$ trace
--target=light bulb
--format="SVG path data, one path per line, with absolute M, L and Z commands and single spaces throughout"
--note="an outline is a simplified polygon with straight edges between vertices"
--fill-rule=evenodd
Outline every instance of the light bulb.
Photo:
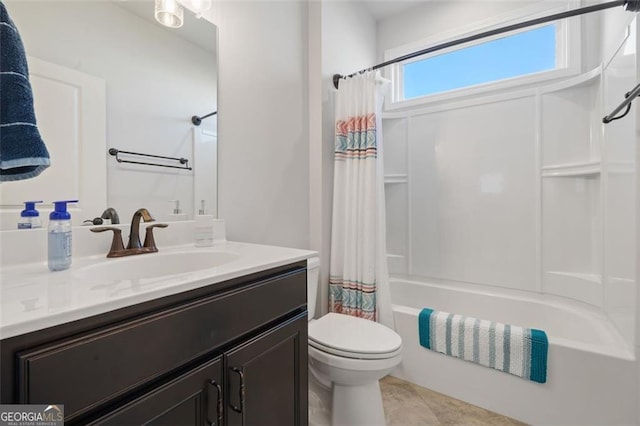
M 211 0 L 191 0 L 192 8 L 197 12 L 202 12 L 211 8 L 212 3 Z
M 175 0 L 155 0 L 155 19 L 161 24 L 171 28 L 180 28 L 183 24 L 184 8 Z

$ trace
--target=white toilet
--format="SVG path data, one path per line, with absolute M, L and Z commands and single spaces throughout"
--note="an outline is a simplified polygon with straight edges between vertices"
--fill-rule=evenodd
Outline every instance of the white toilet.
M 331 401 L 323 401 L 324 407 L 331 407 L 331 426 L 353 426 L 364 425 L 368 426 L 385 425 L 384 414 L 379 384 L 379 380 L 395 368 L 401 361 L 402 339 L 396 332 L 385 326 L 372 321 L 336 313 L 330 313 L 318 319 L 314 319 L 319 277 L 319 259 L 315 257 L 307 260 L 307 290 L 309 319 L 309 366 L 311 386 L 319 386 L 324 388 L 324 392 L 315 392 L 315 397 L 324 398 L 330 397 Z

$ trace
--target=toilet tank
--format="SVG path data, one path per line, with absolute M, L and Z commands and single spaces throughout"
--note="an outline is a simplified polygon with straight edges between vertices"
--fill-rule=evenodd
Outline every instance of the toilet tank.
M 307 294 L 308 316 L 309 320 L 315 317 L 315 313 L 318 288 L 319 278 L 320 262 L 318 256 L 307 259 Z

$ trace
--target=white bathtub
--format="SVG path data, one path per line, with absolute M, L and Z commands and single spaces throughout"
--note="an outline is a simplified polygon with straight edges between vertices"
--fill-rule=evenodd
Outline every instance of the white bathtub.
M 450 284 L 434 284 L 415 281 L 391 279 L 391 291 L 396 329 L 403 339 L 403 362 L 391 375 L 531 424 L 574 425 L 592 424 L 603 425 L 637 424 L 638 392 L 637 388 L 638 370 L 633 354 L 628 350 L 616 329 L 601 312 L 594 308 L 553 297 L 504 291 L 490 287 L 485 288 Z M 417 315 L 423 307 L 544 330 L 549 339 L 547 383 L 539 384 L 505 373 L 431 351 L 419 345 Z

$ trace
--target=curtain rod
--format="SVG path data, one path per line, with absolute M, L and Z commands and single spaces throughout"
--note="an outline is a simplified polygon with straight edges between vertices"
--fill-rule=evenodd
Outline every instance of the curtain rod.
M 203 116 L 195 116 L 197 115 L 192 116 L 191 120 L 194 125 L 198 126 L 201 124 L 202 120 L 217 114 L 217 111 L 214 111 L 214 112 L 207 114 Z
M 625 93 L 625 100 L 614 109 L 609 115 L 605 116 L 602 120 L 603 123 L 607 124 L 615 120 L 620 119 L 624 117 L 629 113 L 631 106 L 631 102 L 640 95 L 640 84 L 638 84 L 629 92 Z M 619 116 L 615 116 L 625 107 L 627 107 L 625 112 Z
M 333 81 L 335 88 L 338 89 L 340 79 L 345 78 L 352 77 L 358 74 L 374 70 L 433 52 L 495 35 L 552 21 L 580 15 L 598 11 L 620 6 L 624 6 L 626 11 L 636 12 L 640 11 L 640 0 L 617 0 L 609 2 L 585 7 L 530 20 L 487 31 L 455 40 L 447 42 L 408 54 L 399 57 L 376 65 L 370 68 L 359 71 L 346 76 L 338 74 L 334 74 Z

